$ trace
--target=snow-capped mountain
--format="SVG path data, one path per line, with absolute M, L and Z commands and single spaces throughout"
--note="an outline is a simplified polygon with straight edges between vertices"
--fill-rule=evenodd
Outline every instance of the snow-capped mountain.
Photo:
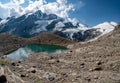
M 114 22 L 106 22 L 93 27 L 88 27 L 84 25 L 79 23 L 75 25 L 74 25 L 70 22 L 65 22 L 65 19 L 62 18 L 57 16 L 58 15 L 53 14 L 49 14 L 43 13 L 39 10 L 33 13 L 31 13 L 25 14 L 19 17 L 9 17 L 0 21 L 0 33 L 6 32 L 9 33 L 22 37 L 29 38 L 27 37 L 31 37 L 44 33 L 51 33 L 56 34 L 62 37 L 67 38 L 74 41 L 86 41 L 94 38 L 99 37 L 113 30 L 117 24 Z
M 48 15 L 44 13 L 43 13 L 39 10 L 32 14 L 30 13 L 31 14 L 26 14 L 21 16 L 17 18 L 15 17 L 10 17 L 1 21 L 0 24 L 0 33 L 4 32 L 8 32 L 14 34 L 18 36 L 25 37 L 31 37 L 36 35 L 37 34 L 38 34 L 52 30 L 57 22 L 62 21 L 63 21 L 63 19 L 59 17 L 54 14 L 50 14 Z
M 96 26 L 92 27 L 88 27 L 81 25 L 83 26 L 79 26 L 76 28 L 66 29 L 62 31 L 56 31 L 55 34 L 57 34 L 63 37 L 68 38 L 74 41 L 86 41 L 92 39 L 97 38 L 110 32 L 113 30 L 114 30 L 115 26 L 117 26 L 117 23 L 113 22 L 105 22 L 100 24 L 99 24 Z

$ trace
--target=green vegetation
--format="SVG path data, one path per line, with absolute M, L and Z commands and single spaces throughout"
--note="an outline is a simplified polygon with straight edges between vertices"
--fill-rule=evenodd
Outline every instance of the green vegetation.
M 42 83 L 38 80 L 36 81 L 34 82 L 36 83 Z
M 9 64 L 10 63 L 6 60 L 2 59 L 0 61 L 0 65 L 4 66 Z

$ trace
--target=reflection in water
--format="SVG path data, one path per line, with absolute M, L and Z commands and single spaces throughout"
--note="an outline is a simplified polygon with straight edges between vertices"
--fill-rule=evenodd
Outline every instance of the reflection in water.
M 28 45 L 24 47 L 20 48 L 14 52 L 11 53 L 7 55 L 8 58 L 14 60 L 23 60 L 27 59 L 29 54 L 34 53 L 42 52 L 55 53 L 61 53 L 61 51 L 66 50 L 68 49 L 66 48 L 61 46 L 49 45 L 42 45 L 34 44 L 30 44 L 32 45 Z

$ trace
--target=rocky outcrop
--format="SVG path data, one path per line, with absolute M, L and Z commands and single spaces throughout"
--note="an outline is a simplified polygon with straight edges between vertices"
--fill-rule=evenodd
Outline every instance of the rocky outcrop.
M 3 18 L 0 18 L 0 22 L 2 19 Z
M 0 78 L 0 83 L 6 83 L 7 81 L 6 76 L 5 75 L 1 75 Z

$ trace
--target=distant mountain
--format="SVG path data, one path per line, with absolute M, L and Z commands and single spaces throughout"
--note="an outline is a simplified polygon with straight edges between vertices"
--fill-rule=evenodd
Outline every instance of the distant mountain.
M 79 24 L 79 23 L 75 25 L 72 24 L 74 23 L 69 22 L 65 22 L 65 19 L 62 18 L 57 16 L 58 15 L 53 14 L 49 14 L 43 13 L 39 10 L 33 13 L 31 13 L 25 14 L 19 17 L 9 17 L 0 21 L 0 33 L 6 32 L 11 34 L 15 34 L 14 35 L 22 37 L 27 38 L 33 37 L 37 35 L 47 33 L 51 33 L 56 34 L 62 37 L 67 38 L 74 41 L 87 41 L 94 38 L 106 33 L 112 31 L 117 24 L 113 22 L 106 22 L 98 25 L 94 27 L 90 28 L 82 24 Z
M 56 31 L 55 34 L 57 34 L 63 37 L 68 38 L 74 41 L 88 41 L 88 40 L 96 38 L 108 33 L 112 31 L 112 29 L 113 31 L 116 25 L 117 27 L 117 23 L 113 22 L 105 22 L 101 24 L 99 24 L 96 26 L 90 28 L 83 26 L 84 27 L 80 26 L 79 26 L 76 28 L 66 29 L 62 31 Z
M 51 30 L 52 30 L 53 26 L 55 26 L 55 22 L 56 23 L 59 21 L 63 21 L 63 19 L 56 16 L 57 15 L 52 14 L 46 15 L 48 14 L 43 13 L 40 11 L 36 11 L 36 12 L 32 14 L 30 13 L 31 14 L 26 14 L 21 16 L 17 18 L 13 17 L 8 18 L 2 21 L 1 21 L 0 25 L 1 23 L 0 28 L 0 33 L 4 32 L 8 32 L 14 34 L 18 36 L 25 37 L 31 37 L 36 35 L 37 34 L 44 33 L 42 32 L 47 32 Z M 52 27 L 51 25 L 52 23 Z

